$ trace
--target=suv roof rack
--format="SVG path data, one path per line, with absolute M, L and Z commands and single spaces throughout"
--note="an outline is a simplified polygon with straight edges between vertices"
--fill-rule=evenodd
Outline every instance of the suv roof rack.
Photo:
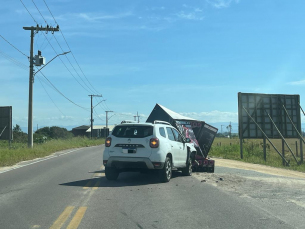
M 138 123 L 136 121 L 128 120 L 124 120 L 120 122 L 122 123 L 120 124 L 133 123 Z
M 163 124 L 170 125 L 170 126 L 172 125 L 168 122 L 163 121 L 159 120 L 156 120 L 152 123 L 155 124 Z

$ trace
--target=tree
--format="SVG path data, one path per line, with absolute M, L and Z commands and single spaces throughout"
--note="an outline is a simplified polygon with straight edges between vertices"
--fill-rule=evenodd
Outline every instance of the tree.
M 13 127 L 13 132 L 19 133 L 23 132 L 22 131 L 19 125 L 17 123 L 15 127 Z
M 18 124 L 17 123 L 15 127 L 13 127 L 13 141 L 16 142 L 20 142 L 24 143 L 27 142 L 27 134 L 23 132 Z
M 73 137 L 73 134 L 69 132 L 66 128 L 56 127 L 58 126 L 53 126 L 51 127 L 44 127 L 39 129 L 34 133 L 38 136 L 43 136 L 48 138 L 49 139 L 65 139 Z

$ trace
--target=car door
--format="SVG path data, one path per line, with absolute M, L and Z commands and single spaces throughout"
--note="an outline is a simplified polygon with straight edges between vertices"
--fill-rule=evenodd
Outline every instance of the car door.
M 178 158 L 179 162 L 178 163 L 179 167 L 184 166 L 185 166 L 186 160 L 186 156 L 187 152 L 186 149 L 185 144 L 182 137 L 179 132 L 175 129 L 172 128 L 173 134 L 174 132 L 175 139 L 177 143 L 178 149 Z
M 171 148 L 172 158 L 173 161 L 172 162 L 175 167 L 180 166 L 180 158 L 179 160 L 180 149 L 178 143 L 175 138 L 174 134 L 171 127 L 166 127 L 167 134 Z

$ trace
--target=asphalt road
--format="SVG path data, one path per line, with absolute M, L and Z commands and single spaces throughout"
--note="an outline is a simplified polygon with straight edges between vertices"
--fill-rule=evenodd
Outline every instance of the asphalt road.
M 227 228 L 295 228 L 295 225 L 283 220 L 275 214 L 266 211 L 257 205 L 229 192 L 204 182 L 195 177 L 184 177 L 177 172 L 169 183 L 159 183 L 158 179 L 152 174 L 128 173 L 120 174 L 118 181 L 107 181 L 104 175 L 104 169 L 102 165 L 102 151 L 104 146 L 79 149 L 73 152 L 67 151 L 63 154 L 58 154 L 47 159 L 23 163 L 21 167 L 5 172 L 0 170 L 0 228 L 80 228 Z

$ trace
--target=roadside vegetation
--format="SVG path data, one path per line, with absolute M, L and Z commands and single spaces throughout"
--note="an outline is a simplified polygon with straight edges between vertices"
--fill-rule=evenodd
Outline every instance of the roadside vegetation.
M 16 125 L 13 130 L 14 139 L 10 147 L 7 141 L 0 141 L 0 166 L 8 166 L 13 165 L 21 161 L 29 160 L 46 156 L 58 151 L 74 148 L 86 147 L 91 146 L 100 145 L 104 143 L 104 138 L 92 139 L 87 138 L 89 137 L 76 137 L 69 131 L 64 128 L 56 127 L 46 127 L 39 129 L 35 132 L 33 137 L 34 141 L 34 146 L 32 150 L 27 147 L 27 134 L 21 131 L 20 127 Z
M 305 164 L 299 165 L 298 166 L 296 162 L 287 147 L 285 145 L 285 158 L 290 164 L 290 166 L 284 166 L 282 160 L 282 159 L 269 143 L 267 140 L 266 145 L 266 161 L 264 160 L 263 145 L 263 139 L 247 139 L 243 141 L 243 159 L 240 158 L 240 140 L 236 136 L 231 138 L 223 137 L 215 137 L 209 156 L 242 161 L 257 164 L 267 165 L 269 166 L 282 168 L 295 170 L 305 172 Z M 298 161 L 300 161 L 300 141 L 297 139 L 287 139 L 287 142 L 294 153 Z M 282 153 L 282 143 L 281 139 L 272 139 L 271 142 L 273 143 L 280 153 Z M 303 151 L 305 156 L 305 148 L 303 144 Z M 296 151 L 298 154 L 296 155 Z

